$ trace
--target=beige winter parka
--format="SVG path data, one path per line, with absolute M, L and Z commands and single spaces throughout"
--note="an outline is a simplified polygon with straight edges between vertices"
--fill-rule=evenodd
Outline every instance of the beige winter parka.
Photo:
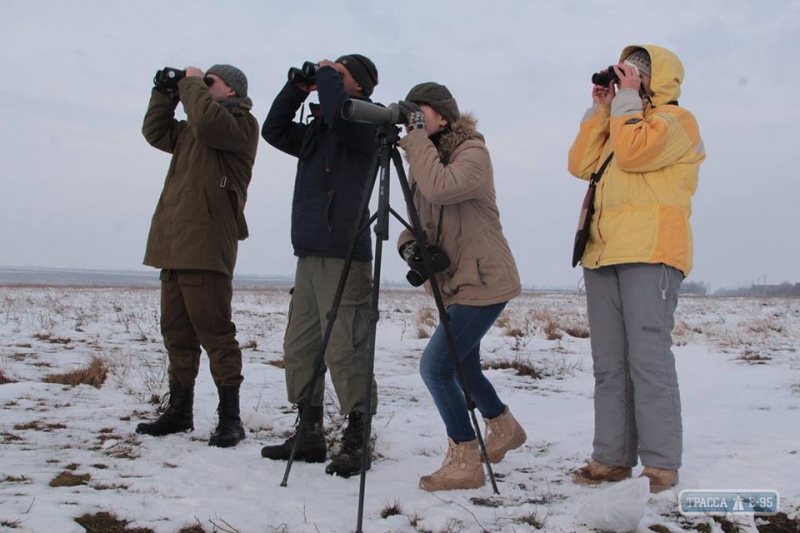
M 174 116 L 177 103 L 164 93 L 153 89 L 143 125 L 143 135 L 152 146 L 173 155 L 162 192 L 152 220 L 143 264 L 164 269 L 190 269 L 216 271 L 233 278 L 239 240 L 247 237 L 248 233 L 243 211 L 258 145 L 259 129 L 257 121 L 250 112 L 251 103 L 248 97 L 221 103 L 216 103 L 200 77 L 186 77 L 178 82 L 179 92 L 188 120 L 177 121 Z
M 446 307 L 455 304 L 483 306 L 506 302 L 520 294 L 521 286 L 515 261 L 502 231 L 497 204 L 491 159 L 483 137 L 477 130 L 477 122 L 470 114 L 462 114 L 460 119 L 452 125 L 452 131 L 442 136 L 437 149 L 424 130 L 414 130 L 400 140 L 399 146 L 404 149 L 409 165 L 409 184 L 414 192 L 414 202 L 429 244 L 437 244 L 451 259 L 451 267 L 436 275 Z M 415 238 L 410 231 L 404 230 L 398 238 L 398 248 Z M 425 287 L 430 293 L 430 285 L 426 282 Z M 442 223 L 439 228 L 440 210 Z

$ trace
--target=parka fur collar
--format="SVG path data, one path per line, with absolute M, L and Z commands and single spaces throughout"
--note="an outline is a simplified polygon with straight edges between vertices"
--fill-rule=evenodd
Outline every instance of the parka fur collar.
M 442 136 L 439 142 L 438 151 L 443 162 L 449 161 L 450 157 L 457 147 L 467 140 L 477 140 L 485 144 L 484 136 L 477 130 L 478 120 L 470 113 L 462 113 L 459 120 L 452 124 L 451 131 Z

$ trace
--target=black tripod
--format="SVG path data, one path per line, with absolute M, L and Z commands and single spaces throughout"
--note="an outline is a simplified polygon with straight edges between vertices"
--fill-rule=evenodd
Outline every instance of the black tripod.
M 450 352 L 472 420 L 487 471 L 495 494 L 499 493 L 475 412 L 476 405 L 468 391 L 462 365 L 457 353 L 455 340 L 440 289 L 435 278 L 433 261 L 426 245 L 426 240 L 406 177 L 397 145 L 399 131 L 396 111 L 355 100 L 347 100 L 343 109 L 343 116 L 347 119 L 361 122 L 378 123 L 377 140 L 378 147 L 369 174 L 370 179 L 360 206 L 331 309 L 326 315 L 328 321 L 311 380 L 304 389 L 304 405 L 310 405 L 314 388 L 325 372 L 324 355 L 330 339 L 343 295 L 363 220 L 379 176 L 379 194 L 376 213 L 368 220 L 367 225 L 375 224 L 376 241 L 374 267 L 374 282 L 370 312 L 370 319 L 367 378 L 369 382 L 367 393 L 361 462 L 357 533 L 362 533 L 363 510 L 372 416 L 372 400 L 377 322 L 379 318 L 379 296 L 383 243 L 389 236 L 389 218 L 390 214 L 412 232 L 419 246 L 441 322 L 444 328 Z M 391 207 L 389 201 L 390 161 L 394 164 L 411 221 L 410 225 Z M 308 409 L 301 412 L 292 449 L 281 485 L 285 487 L 295 457 L 300 439 L 298 434 L 305 428 L 303 417 L 307 415 Z

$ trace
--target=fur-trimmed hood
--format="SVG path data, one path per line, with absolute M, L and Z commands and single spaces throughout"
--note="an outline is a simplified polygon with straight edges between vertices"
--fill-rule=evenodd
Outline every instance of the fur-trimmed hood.
M 457 147 L 467 140 L 477 140 L 485 144 L 484 136 L 477 130 L 478 122 L 476 118 L 470 113 L 462 113 L 458 121 L 452 124 L 451 131 L 443 135 L 440 140 L 438 146 L 438 151 L 441 158 L 445 161 L 449 160 L 450 156 Z

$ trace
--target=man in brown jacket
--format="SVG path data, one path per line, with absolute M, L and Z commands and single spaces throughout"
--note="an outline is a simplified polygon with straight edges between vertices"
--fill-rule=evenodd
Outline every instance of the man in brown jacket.
M 252 101 L 247 96 L 247 80 L 243 72 L 231 65 L 214 65 L 205 73 L 195 67 L 187 67 L 183 79 L 165 86 L 156 79 L 143 125 L 143 135 L 152 146 L 173 155 L 162 193 L 153 216 L 143 264 L 161 269 L 161 330 L 169 358 L 169 405 L 165 413 L 152 423 L 139 423 L 137 433 L 160 436 L 193 429 L 193 401 L 195 380 L 198 373 L 202 346 L 209 356 L 211 372 L 219 394 L 219 423 L 208 444 L 220 447 L 233 447 L 245 437 L 239 410 L 239 388 L 242 381 L 242 357 L 231 316 L 232 278 L 237 255 L 238 242 L 248 235 L 243 211 L 258 144 L 258 123 L 250 112 Z M 175 120 L 177 102 L 183 103 L 187 120 Z

